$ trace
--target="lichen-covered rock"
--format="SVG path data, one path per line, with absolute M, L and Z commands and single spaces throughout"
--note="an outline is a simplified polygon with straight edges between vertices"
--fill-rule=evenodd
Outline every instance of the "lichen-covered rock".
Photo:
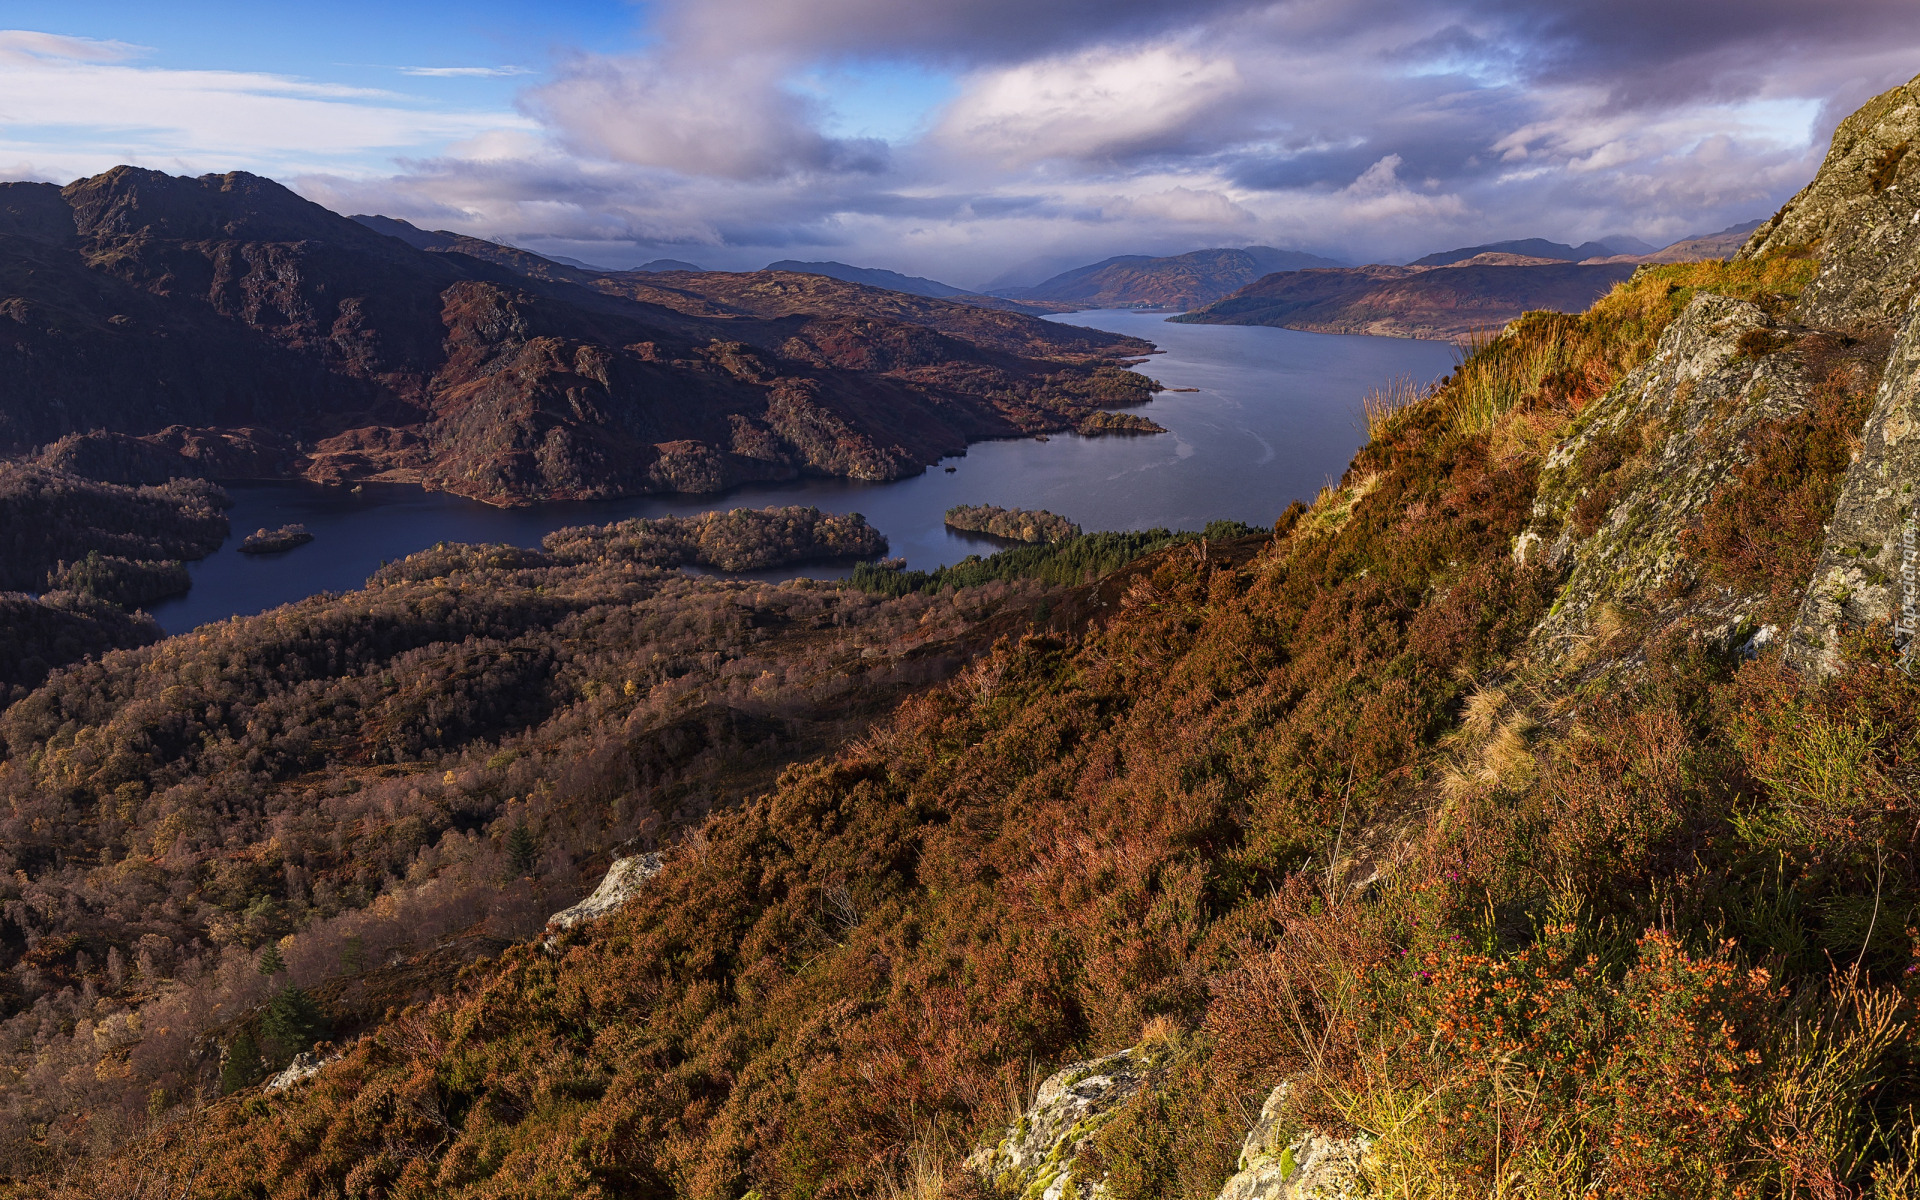
M 1844 480 L 1819 559 L 1788 644 L 1790 660 L 1803 669 L 1825 674 L 1835 666 L 1839 631 L 1884 621 L 1902 644 L 1911 643 L 1920 628 L 1920 532 L 1914 525 L 1915 484 L 1920 481 L 1920 322 L 1909 318 L 1898 336 L 1862 432 L 1861 448 Z
M 1840 124 L 1819 173 L 1774 218 L 1757 228 L 1736 258 L 1751 259 L 1771 253 L 1816 249 L 1823 265 L 1819 275 L 1801 295 L 1794 314 L 1809 325 L 1845 326 L 1864 320 L 1900 321 L 1912 302 L 1920 272 L 1920 217 L 1914 201 L 1920 190 L 1920 82 L 1919 78 L 1876 97 Z
M 314 1076 L 329 1062 L 339 1055 L 323 1058 L 311 1052 L 301 1052 L 295 1056 L 291 1063 L 280 1072 L 265 1082 L 264 1091 L 270 1093 L 283 1091 Z
M 662 856 L 656 852 L 615 859 L 605 877 L 590 895 L 578 903 L 549 917 L 549 931 L 560 932 L 584 921 L 597 919 L 619 908 L 634 896 L 642 885 L 662 869 Z
M 1568 572 L 1562 594 L 1532 637 L 1535 657 L 1549 664 L 1563 664 L 1593 635 L 1597 616 L 1609 607 L 1643 605 L 1683 568 L 1681 538 L 1724 479 L 1744 462 L 1743 437 L 1755 421 L 1783 419 L 1807 408 L 1810 389 L 1804 368 L 1793 353 L 1774 352 L 1788 340 L 1767 312 L 1754 304 L 1704 292 L 1693 299 L 1660 338 L 1654 355 L 1584 413 L 1577 427 L 1548 457 L 1529 526 L 1516 543 L 1515 555 L 1521 562 L 1542 561 Z M 1729 595 L 1693 596 L 1685 607 L 1689 616 L 1732 622 L 1758 598 Z M 1766 338 L 1745 337 L 1758 329 Z
M 1223 1186 L 1218 1200 L 1329 1200 L 1370 1195 L 1360 1170 L 1372 1141 L 1364 1136 L 1343 1139 L 1294 1130 L 1283 1118 L 1288 1087 L 1283 1083 L 1273 1090 L 1246 1139 L 1238 1161 L 1238 1172 Z
M 1029 1200 L 1082 1200 L 1105 1193 L 1100 1180 L 1085 1180 L 1078 1157 L 1093 1136 L 1127 1100 L 1147 1085 L 1166 1051 L 1163 1045 L 1150 1043 L 1094 1060 L 1076 1063 L 1052 1075 L 1040 1086 L 1028 1111 L 996 1143 L 976 1151 L 965 1165 L 1000 1193 Z
M 1862 434 L 1860 448 L 1843 484 L 1820 556 L 1788 641 L 1788 659 L 1803 669 L 1823 673 L 1835 667 L 1840 631 L 1885 622 L 1903 645 L 1920 633 L 1920 535 L 1914 528 L 1915 485 L 1920 482 L 1920 321 L 1915 320 L 1915 295 L 1920 289 L 1920 78 L 1877 97 L 1840 124 L 1819 174 L 1769 223 L 1759 229 L 1741 253 L 1746 258 L 1796 245 L 1813 245 L 1821 258 L 1821 270 L 1797 303 L 1797 316 L 1840 328 L 1892 330 L 1892 348 Z

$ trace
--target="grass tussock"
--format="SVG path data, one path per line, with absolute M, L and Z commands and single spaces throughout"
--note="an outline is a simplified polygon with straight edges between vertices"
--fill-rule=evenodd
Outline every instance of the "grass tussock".
M 1676 264 L 1644 268 L 1600 299 L 1586 314 L 1528 313 L 1498 333 L 1477 334 L 1465 343 L 1463 360 L 1448 381 L 1432 395 L 1459 433 L 1493 437 L 1502 455 L 1543 456 L 1576 414 L 1649 356 L 1665 328 L 1702 289 L 1776 308 L 1810 282 L 1816 265 L 1809 259 L 1777 258 L 1756 262 Z
M 1410 376 L 1402 375 L 1367 393 L 1361 401 L 1365 430 L 1370 440 L 1380 440 L 1390 432 L 1394 419 L 1402 412 L 1430 395 L 1432 389 L 1419 385 Z

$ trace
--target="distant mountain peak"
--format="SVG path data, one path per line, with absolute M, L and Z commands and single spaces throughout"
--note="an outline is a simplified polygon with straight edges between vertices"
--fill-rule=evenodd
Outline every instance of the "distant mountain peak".
M 995 294 L 1026 301 L 1074 304 L 1086 308 L 1141 306 L 1184 308 L 1210 303 L 1266 275 L 1281 271 L 1344 266 L 1338 261 L 1302 252 L 1263 246 L 1239 248 L 1210 248 L 1173 256 L 1121 255 L 1059 273 L 1033 287 L 1000 289 Z
M 1567 262 L 1577 262 L 1592 258 L 1608 257 L 1633 251 L 1622 251 L 1607 243 L 1592 241 L 1575 246 L 1539 238 L 1509 240 L 1460 248 L 1433 253 L 1414 260 L 1408 266 L 1429 267 L 1454 265 L 1487 253 L 1500 253 Z
M 970 295 L 968 291 L 934 280 L 879 268 L 863 268 L 835 261 L 782 260 L 768 264 L 766 270 L 814 274 L 875 287 L 934 298 L 947 298 Z

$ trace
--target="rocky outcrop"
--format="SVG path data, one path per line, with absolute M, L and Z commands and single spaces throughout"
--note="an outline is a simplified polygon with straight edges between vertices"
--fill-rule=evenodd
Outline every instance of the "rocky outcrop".
M 1361 1197 L 1369 1194 L 1360 1171 L 1371 1142 L 1364 1136 L 1344 1139 L 1293 1130 L 1283 1118 L 1288 1088 L 1284 1083 L 1274 1088 L 1246 1139 L 1237 1163 L 1238 1171 L 1223 1187 L 1217 1200 L 1332 1200 L 1337 1197 Z
M 1903 646 L 1920 633 L 1920 550 L 1914 524 L 1915 483 L 1920 480 L 1920 322 L 1915 321 L 1915 296 L 1920 287 L 1920 94 L 1920 78 L 1877 97 L 1841 123 L 1817 177 L 1752 236 L 1742 258 L 1811 246 L 1820 255 L 1821 269 L 1794 309 L 1801 320 L 1868 333 L 1891 329 L 1893 345 L 1860 440 L 1860 449 L 1842 487 L 1815 572 L 1789 639 L 1788 654 L 1797 665 L 1819 673 L 1834 669 L 1840 633 L 1884 622 Z
M 1703 293 L 1695 297 L 1661 337 L 1654 355 L 1583 413 L 1576 430 L 1553 451 L 1545 464 L 1530 525 L 1515 545 L 1515 556 L 1522 562 L 1540 561 L 1568 572 L 1562 595 L 1533 635 L 1536 660 L 1563 664 L 1594 636 L 1597 619 L 1611 607 L 1657 605 L 1656 594 L 1686 568 L 1680 539 L 1723 480 L 1744 461 L 1743 437 L 1756 421 L 1783 418 L 1805 409 L 1810 391 L 1805 370 L 1797 356 L 1779 352 L 1788 338 L 1758 305 Z M 1706 613 L 1734 623 L 1758 598 L 1724 593 L 1689 596 L 1685 610 L 1696 619 Z
M 1893 349 L 1861 438 L 1861 447 L 1843 485 L 1814 574 L 1801 606 L 1787 647 L 1791 660 L 1804 669 L 1824 673 L 1835 668 L 1840 632 L 1884 622 L 1902 646 L 1909 646 L 1920 629 L 1920 539 L 1915 532 L 1915 483 L 1920 480 L 1920 324 L 1909 317 Z
M 1104 1190 L 1099 1179 L 1088 1179 L 1079 1159 L 1082 1151 L 1125 1102 L 1147 1085 L 1166 1052 L 1162 1045 L 1148 1043 L 1097 1059 L 1073 1064 L 1050 1077 L 1038 1088 L 1031 1106 L 1000 1140 L 968 1157 L 966 1166 L 1001 1194 L 1029 1200 L 1063 1200 L 1100 1195 Z
M 550 933 L 556 934 L 584 922 L 598 919 L 618 909 L 630 900 L 644 884 L 662 869 L 663 859 L 659 853 L 647 853 L 616 859 L 596 889 L 586 898 L 574 905 L 553 915 L 548 922 Z
M 288 1066 L 265 1082 L 263 1090 L 269 1093 L 284 1091 L 318 1074 L 325 1065 L 340 1056 L 321 1057 L 312 1052 L 302 1052 L 297 1054 Z
M 1795 314 L 1806 323 L 1841 328 L 1864 321 L 1903 322 L 1920 281 L 1920 224 L 1915 199 L 1920 190 L 1920 78 L 1874 98 L 1838 126 L 1820 172 L 1779 213 L 1756 229 L 1737 258 L 1750 259 L 1774 253 L 1816 251 L 1822 263 L 1818 278 L 1800 295 Z

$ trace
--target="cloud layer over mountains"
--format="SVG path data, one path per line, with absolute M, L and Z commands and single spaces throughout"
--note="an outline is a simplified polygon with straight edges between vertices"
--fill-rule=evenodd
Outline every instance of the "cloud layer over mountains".
M 286 122 L 340 114 L 367 142 L 360 160 L 338 153 L 267 156 L 308 195 L 342 211 L 377 211 L 620 266 L 668 254 L 714 266 L 755 267 L 772 257 L 837 258 L 977 284 L 1018 260 L 1265 243 L 1362 258 L 1405 257 L 1453 244 L 1532 235 L 1572 241 L 1626 232 L 1656 243 L 1769 213 L 1814 170 L 1833 124 L 1865 98 L 1920 71 L 1920 12 L 1907 0 L 1810 5 L 1801 0 L 1438 0 L 1195 0 L 1179 5 L 1121 0 L 662 0 L 645 12 L 635 44 L 619 51 L 563 49 L 524 81 L 511 113 L 408 109 L 389 98 L 221 72 L 167 72 L 141 66 L 107 43 L 0 33 L 0 109 L 14 115 L 27 92 L 60 83 L 111 98 L 117 72 L 175 99 L 178 149 L 163 169 L 245 167 L 258 136 L 221 138 L 222 115 L 187 113 L 193 89 L 258 89 Z M 426 131 L 411 144 L 387 126 L 411 117 Z

